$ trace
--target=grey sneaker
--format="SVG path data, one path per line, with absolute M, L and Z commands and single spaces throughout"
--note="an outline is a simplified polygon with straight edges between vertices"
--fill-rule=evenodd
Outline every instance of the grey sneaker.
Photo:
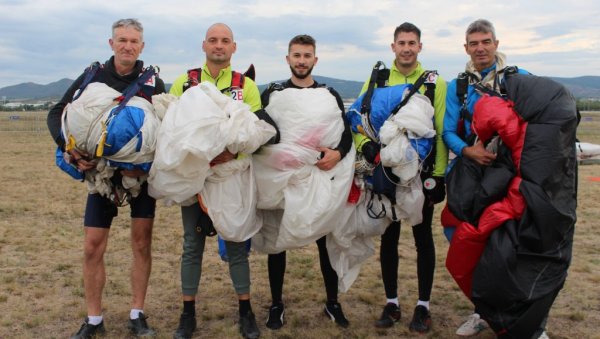
M 489 326 L 485 320 L 481 319 L 479 314 L 475 313 L 470 315 L 466 322 L 465 322 L 457 329 L 456 334 L 460 336 L 472 336 L 477 334 L 487 328 Z

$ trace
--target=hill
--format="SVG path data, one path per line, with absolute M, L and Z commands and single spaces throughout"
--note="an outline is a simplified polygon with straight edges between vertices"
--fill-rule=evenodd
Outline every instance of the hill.
M 29 82 L 11 86 L 0 88 L 0 98 L 4 97 L 8 100 L 21 100 L 36 99 L 40 100 L 47 99 L 53 99 L 57 100 L 61 98 L 64 93 L 73 82 L 74 80 L 63 78 L 61 80 L 44 85 Z
M 73 80 L 65 78 L 55 82 L 44 85 L 29 82 L 11 86 L 0 88 L 0 98 L 12 101 L 28 101 L 35 100 L 39 101 L 52 100 L 56 101 L 60 99 Z M 573 93 L 576 98 L 585 98 L 600 99 L 600 76 L 582 76 L 572 78 L 550 77 L 552 79 L 564 85 Z M 343 99 L 351 99 L 356 97 L 362 87 L 363 83 L 358 81 L 352 81 L 315 75 L 316 82 L 323 83 L 336 89 Z M 269 84 L 263 84 L 258 86 L 261 93 Z M 167 90 L 171 85 L 166 83 Z M 286 81 L 284 80 L 278 80 L 277 82 Z

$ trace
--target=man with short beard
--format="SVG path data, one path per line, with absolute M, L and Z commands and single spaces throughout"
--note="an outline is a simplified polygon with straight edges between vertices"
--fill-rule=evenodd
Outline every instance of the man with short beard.
M 318 149 L 321 153 L 321 157 L 314 166 L 323 171 L 328 171 L 336 166 L 352 147 L 352 139 L 349 127 L 344 117 L 344 108 L 342 100 L 338 93 L 333 89 L 315 81 L 311 75 L 312 71 L 318 60 L 316 53 L 316 41 L 310 35 L 298 35 L 289 42 L 288 53 L 286 59 L 292 74 L 291 78 L 282 84 L 272 84 L 262 93 L 261 98 L 264 108 L 268 111 L 269 102 L 271 94 L 276 91 L 285 91 L 289 89 L 299 89 L 304 90 L 320 88 L 327 88 L 330 94 L 335 97 L 341 114 L 340 118 L 344 120 L 344 131 L 337 147 L 333 149 L 322 147 Z M 286 262 L 286 250 L 282 252 L 268 255 L 268 269 L 272 300 L 266 325 L 269 329 L 276 330 L 282 327 L 284 323 L 284 305 L 282 299 L 282 293 Z M 333 321 L 341 327 L 348 327 L 349 323 L 343 314 L 341 306 L 337 300 L 338 290 L 338 277 L 330 262 L 326 246 L 326 239 L 324 235 L 316 241 L 318 247 L 321 271 L 323 276 L 327 297 L 324 313 Z M 307 114 L 310 114 L 311 107 L 306 107 Z M 285 138 L 284 131 L 281 131 L 282 139 Z M 277 119 L 273 118 L 276 124 Z

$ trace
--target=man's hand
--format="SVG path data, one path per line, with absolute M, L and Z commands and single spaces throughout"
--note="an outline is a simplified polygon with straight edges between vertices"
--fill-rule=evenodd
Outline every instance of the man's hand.
M 235 155 L 230 152 L 226 149 L 222 152 L 211 161 L 210 164 L 212 166 L 218 165 L 229 161 L 234 159 Z
M 69 157 L 69 158 L 64 157 L 66 161 L 76 165 L 79 171 L 84 172 L 88 170 L 90 170 L 96 167 L 96 162 L 90 161 L 87 160 L 84 154 L 81 153 L 75 149 L 73 149 L 67 152 Z
M 320 169 L 326 171 L 331 170 L 341 159 L 341 154 L 339 151 L 330 149 L 329 148 L 319 147 L 318 150 L 322 152 L 323 156 L 315 165 Z
M 473 160 L 477 163 L 481 165 L 488 166 L 496 159 L 496 154 L 493 153 L 486 150 L 481 141 L 477 141 L 475 145 L 463 148 L 462 153 L 463 156 Z

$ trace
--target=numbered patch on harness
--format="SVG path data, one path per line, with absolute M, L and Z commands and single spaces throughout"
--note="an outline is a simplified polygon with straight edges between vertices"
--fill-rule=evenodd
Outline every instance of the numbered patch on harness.
M 236 89 L 231 89 L 231 97 L 233 100 L 242 101 L 243 101 L 243 89 L 235 88 Z

